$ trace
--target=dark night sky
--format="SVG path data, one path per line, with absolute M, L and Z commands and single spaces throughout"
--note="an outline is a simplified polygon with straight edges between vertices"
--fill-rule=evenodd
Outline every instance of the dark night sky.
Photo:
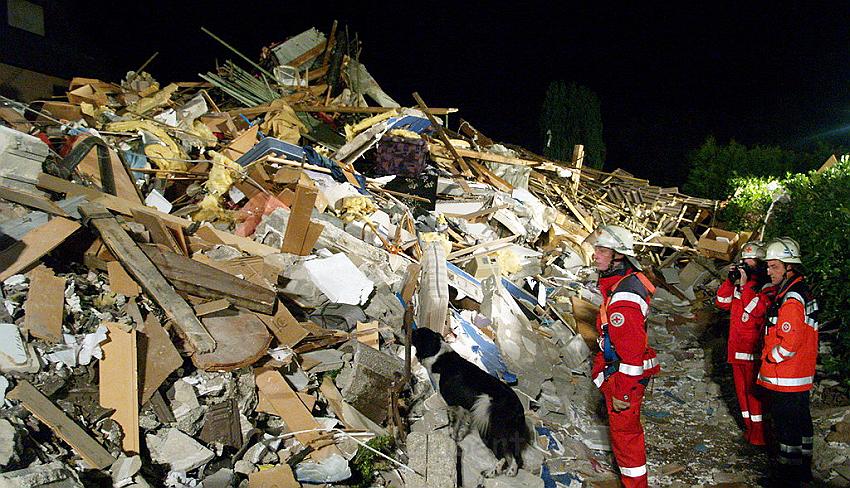
M 403 6 L 365 2 L 252 2 L 120 2 L 86 2 L 83 11 L 100 13 L 72 20 L 73 29 L 89 32 L 85 52 L 104 61 L 100 75 L 116 81 L 156 51 L 161 53 L 148 70 L 161 81 L 198 80 L 196 73 L 213 69 L 215 61 L 234 57 L 199 29 L 202 24 L 254 59 L 262 46 L 315 26 L 327 33 L 334 18 L 358 33 L 363 44 L 361 59 L 386 91 L 403 104 L 412 104 L 411 92 L 418 90 L 430 105 L 460 107 L 462 116 L 490 137 L 539 150 L 537 119 L 547 83 L 555 78 L 582 83 L 597 92 L 601 100 L 608 169 L 621 167 L 660 184 L 680 184 L 685 174 L 684 157 L 711 133 L 723 142 L 732 137 L 743 143 L 781 144 L 792 147 L 820 131 L 848 124 L 850 113 L 850 2 L 725 2 L 702 6 L 697 2 L 627 6 L 605 2 L 589 7 L 551 1 L 559 7 L 513 2 L 511 7 L 496 8 L 497 2 L 416 2 Z

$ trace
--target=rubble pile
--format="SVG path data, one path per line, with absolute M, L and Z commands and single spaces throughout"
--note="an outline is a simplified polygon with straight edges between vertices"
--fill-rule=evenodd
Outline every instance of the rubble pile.
M 598 224 L 622 224 L 641 238 L 642 257 L 659 287 L 652 336 L 665 364 L 678 364 L 695 383 L 661 378 L 662 389 L 683 402 L 703 401 L 710 388 L 696 339 L 712 318 L 703 312 L 721 278 L 718 267 L 733 257 L 741 236 L 710 227 L 717 203 L 653 186 L 620 170 L 605 172 L 583 167 L 581 145 L 570 162 L 547 160 L 522 148 L 496 143 L 462 120 L 454 132 L 439 118 L 458 109 L 430 107 L 415 93 L 416 106 L 404 108 L 382 90 L 358 59 L 360 46 L 335 25 L 328 35 L 313 29 L 266 48 L 257 62 L 241 54 L 195 81 L 161 84 L 145 72 L 130 72 L 119 84 L 74 77 L 65 101 L 22 103 L 5 99 L 0 107 L 0 268 L 4 304 L 0 316 L 0 486 L 276 486 L 326 483 L 359 486 L 577 486 L 614 481 L 605 422 L 599 418 L 597 394 L 588 377 L 588 359 L 596 347 L 595 314 L 601 299 L 595 287 L 585 237 Z M 409 349 L 409 329 L 419 326 L 439 331 L 463 357 L 515 387 L 537 435 L 516 477 L 491 472 L 496 460 L 475 432 L 457 441 L 450 437 L 448 411 Z M 829 442 L 847 442 L 840 423 Z

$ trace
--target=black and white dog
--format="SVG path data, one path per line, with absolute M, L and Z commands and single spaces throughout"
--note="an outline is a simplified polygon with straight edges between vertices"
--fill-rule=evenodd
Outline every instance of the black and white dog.
M 507 385 L 454 352 L 438 333 L 420 326 L 412 333 L 412 344 L 416 349 L 416 357 L 427 370 L 436 388 L 453 412 L 454 439 L 461 440 L 465 435 L 466 417 L 471 415 L 471 425 L 476 428 L 484 442 L 499 460 L 493 474 L 503 471 L 512 477 L 522 465 L 522 452 L 531 440 L 531 433 L 525 419 L 523 406 L 515 392 Z

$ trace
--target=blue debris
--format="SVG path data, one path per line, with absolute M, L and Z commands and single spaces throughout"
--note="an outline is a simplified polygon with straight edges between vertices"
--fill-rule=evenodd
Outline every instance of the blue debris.
M 544 488 L 557 488 L 557 483 L 559 483 L 568 486 L 574 481 L 582 482 L 582 480 L 577 476 L 567 473 L 552 474 L 547 464 L 543 464 L 542 468 L 541 477 L 544 482 Z
M 453 310 L 452 315 L 458 320 L 462 327 L 462 330 L 477 344 L 471 349 L 480 356 L 481 361 L 488 373 L 510 384 L 517 383 L 517 376 L 508 371 L 507 367 L 496 344 L 487 337 L 475 326 L 467 321 L 457 312 Z
M 648 409 L 643 409 L 643 414 L 651 418 L 661 420 L 659 419 L 664 419 L 669 417 L 673 414 L 665 411 Z
M 665 390 L 663 394 L 668 397 L 680 404 L 684 405 L 686 402 L 680 398 L 678 397 L 668 390 Z
M 701 443 L 702 444 L 698 444 L 693 448 L 698 452 L 703 453 L 708 451 L 709 449 L 706 445 Z
M 548 450 L 557 454 L 563 454 L 564 450 L 560 442 L 555 438 L 550 429 L 541 426 L 535 428 L 538 435 L 546 436 L 548 440 L 547 450 Z

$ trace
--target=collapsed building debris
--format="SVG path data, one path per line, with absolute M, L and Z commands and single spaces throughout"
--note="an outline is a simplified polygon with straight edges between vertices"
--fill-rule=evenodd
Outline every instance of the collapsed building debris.
M 712 227 L 717 202 L 690 197 L 617 170 L 607 172 L 585 167 L 580 145 L 569 162 L 548 160 L 522 148 L 495 143 L 463 120 L 455 132 L 440 118 L 455 108 L 429 108 L 417 93 L 414 107 L 403 108 L 383 91 L 358 58 L 359 49 L 335 26 L 327 36 L 314 28 L 266 49 L 259 64 L 242 54 L 195 81 L 161 85 L 147 73 L 131 73 L 119 84 L 75 77 L 68 89 L 67 100 L 24 104 L 4 98 L 0 136 L 0 278 L 4 299 L 0 323 L 0 482 L 13 486 L 112 484 L 116 486 L 300 486 L 301 482 L 427 486 L 575 486 L 614 481 L 605 422 L 599 418 L 587 363 L 596 346 L 594 320 L 601 298 L 595 288 L 585 236 L 599 224 L 621 224 L 639 236 L 642 256 L 658 286 L 651 337 L 672 369 L 655 395 L 677 402 L 705 401 L 710 388 L 694 338 L 711 322 L 705 311 L 724 265 L 747 238 Z M 448 410 L 411 354 L 409 329 L 413 322 L 441 333 L 464 358 L 516 388 L 536 435 L 516 478 L 492 472 L 495 459 L 475 432 L 456 440 L 449 436 Z M 846 418 L 833 416 L 828 444 L 847 444 Z M 823 478 L 847 478 L 839 456 L 817 466 Z M 653 484 L 671 484 L 683 469 L 667 464 L 653 474 Z M 652 407 L 646 414 L 654 421 L 677 416 Z M 688 376 L 699 386 L 674 379 Z

